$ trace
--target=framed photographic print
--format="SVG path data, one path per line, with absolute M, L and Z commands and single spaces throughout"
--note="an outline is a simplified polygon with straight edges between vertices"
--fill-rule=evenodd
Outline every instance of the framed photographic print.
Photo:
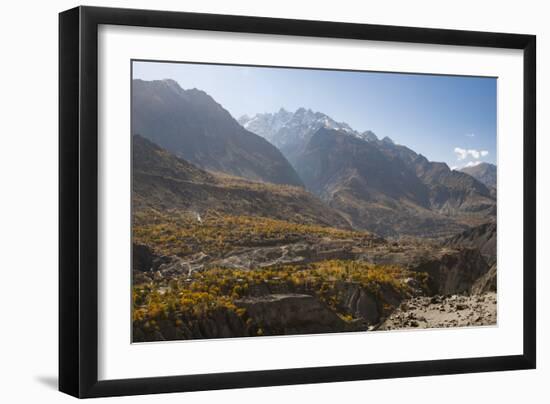
M 525 35 L 157 11 L 80 7 L 60 13 L 60 390 L 78 398 L 523 369 L 535 368 L 535 99 L 535 36 Z

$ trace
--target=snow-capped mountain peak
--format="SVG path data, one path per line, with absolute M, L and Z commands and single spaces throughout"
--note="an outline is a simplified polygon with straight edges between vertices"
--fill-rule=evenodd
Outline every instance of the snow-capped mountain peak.
M 369 130 L 368 130 L 364 132 L 360 134 L 359 133 L 359 137 L 367 141 L 377 141 L 379 140 L 375 133 Z
M 297 141 L 301 142 L 323 127 L 345 133 L 367 141 L 378 140 L 375 134 L 369 131 L 362 133 L 362 134 L 354 130 L 345 122 L 338 122 L 327 115 L 320 112 L 316 112 L 302 107 L 298 109 L 293 113 L 281 108 L 277 113 L 260 113 L 251 117 L 244 115 L 238 120 L 240 124 L 248 130 L 265 138 L 279 148 L 291 147 Z

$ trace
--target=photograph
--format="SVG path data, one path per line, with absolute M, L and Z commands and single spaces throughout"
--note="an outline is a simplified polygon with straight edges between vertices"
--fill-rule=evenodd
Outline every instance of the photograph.
M 497 327 L 497 77 L 344 70 L 275 66 L 255 66 L 135 59 L 130 62 L 131 100 L 131 132 L 118 135 L 131 137 L 131 286 L 132 290 L 131 335 L 132 343 L 354 332 L 387 332 L 466 327 Z

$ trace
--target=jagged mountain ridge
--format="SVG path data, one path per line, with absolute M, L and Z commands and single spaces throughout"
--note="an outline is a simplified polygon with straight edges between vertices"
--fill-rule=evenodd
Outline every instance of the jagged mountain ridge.
M 430 208 L 444 214 L 452 215 L 461 212 L 486 212 L 491 215 L 495 206 L 494 196 L 489 188 L 473 177 L 462 172 L 451 170 L 446 163 L 429 161 L 425 156 L 417 153 L 405 146 L 387 142 L 377 142 L 377 146 L 383 153 L 392 158 L 402 161 L 423 183 L 427 187 L 430 201 Z
M 183 90 L 175 80 L 166 79 L 152 81 L 132 80 L 132 133 L 144 136 L 165 149 L 203 169 L 222 172 L 246 178 L 279 184 L 303 185 L 292 167 L 278 149 L 261 137 L 245 129 L 219 104 L 209 95 L 198 89 Z
M 482 162 L 474 166 L 466 167 L 462 168 L 460 171 L 469 175 L 475 178 L 489 187 L 496 188 L 497 186 L 497 166 L 489 163 Z
M 330 205 L 343 212 L 354 226 L 384 235 L 418 235 L 441 236 L 461 231 L 471 225 L 476 225 L 496 214 L 496 202 L 493 193 L 483 183 L 464 173 L 452 170 L 444 163 L 433 162 L 403 145 L 395 144 L 388 136 L 380 140 L 373 132 L 368 131 L 360 134 L 345 124 L 340 124 L 323 114 L 301 108 L 293 114 L 283 110 L 275 114 L 259 114 L 252 118 L 243 118 L 239 121 L 266 138 L 279 147 L 293 165 L 308 189 L 318 195 Z M 272 129 L 268 126 L 276 123 Z

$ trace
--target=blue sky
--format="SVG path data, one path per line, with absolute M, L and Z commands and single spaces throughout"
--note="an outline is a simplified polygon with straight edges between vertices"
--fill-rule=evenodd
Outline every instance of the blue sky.
M 133 62 L 133 77 L 148 80 L 170 78 L 176 80 L 183 89 L 197 88 L 207 92 L 237 119 L 245 113 L 250 116 L 260 112 L 276 112 L 282 107 L 290 111 L 303 107 L 322 112 L 336 120 L 345 122 L 358 131 L 372 130 L 380 137 L 389 136 L 397 143 L 405 145 L 433 161 L 444 161 L 451 167 L 460 167 L 482 161 L 496 164 L 496 102 L 497 80 L 492 78 L 339 71 L 194 64 L 154 62 Z

